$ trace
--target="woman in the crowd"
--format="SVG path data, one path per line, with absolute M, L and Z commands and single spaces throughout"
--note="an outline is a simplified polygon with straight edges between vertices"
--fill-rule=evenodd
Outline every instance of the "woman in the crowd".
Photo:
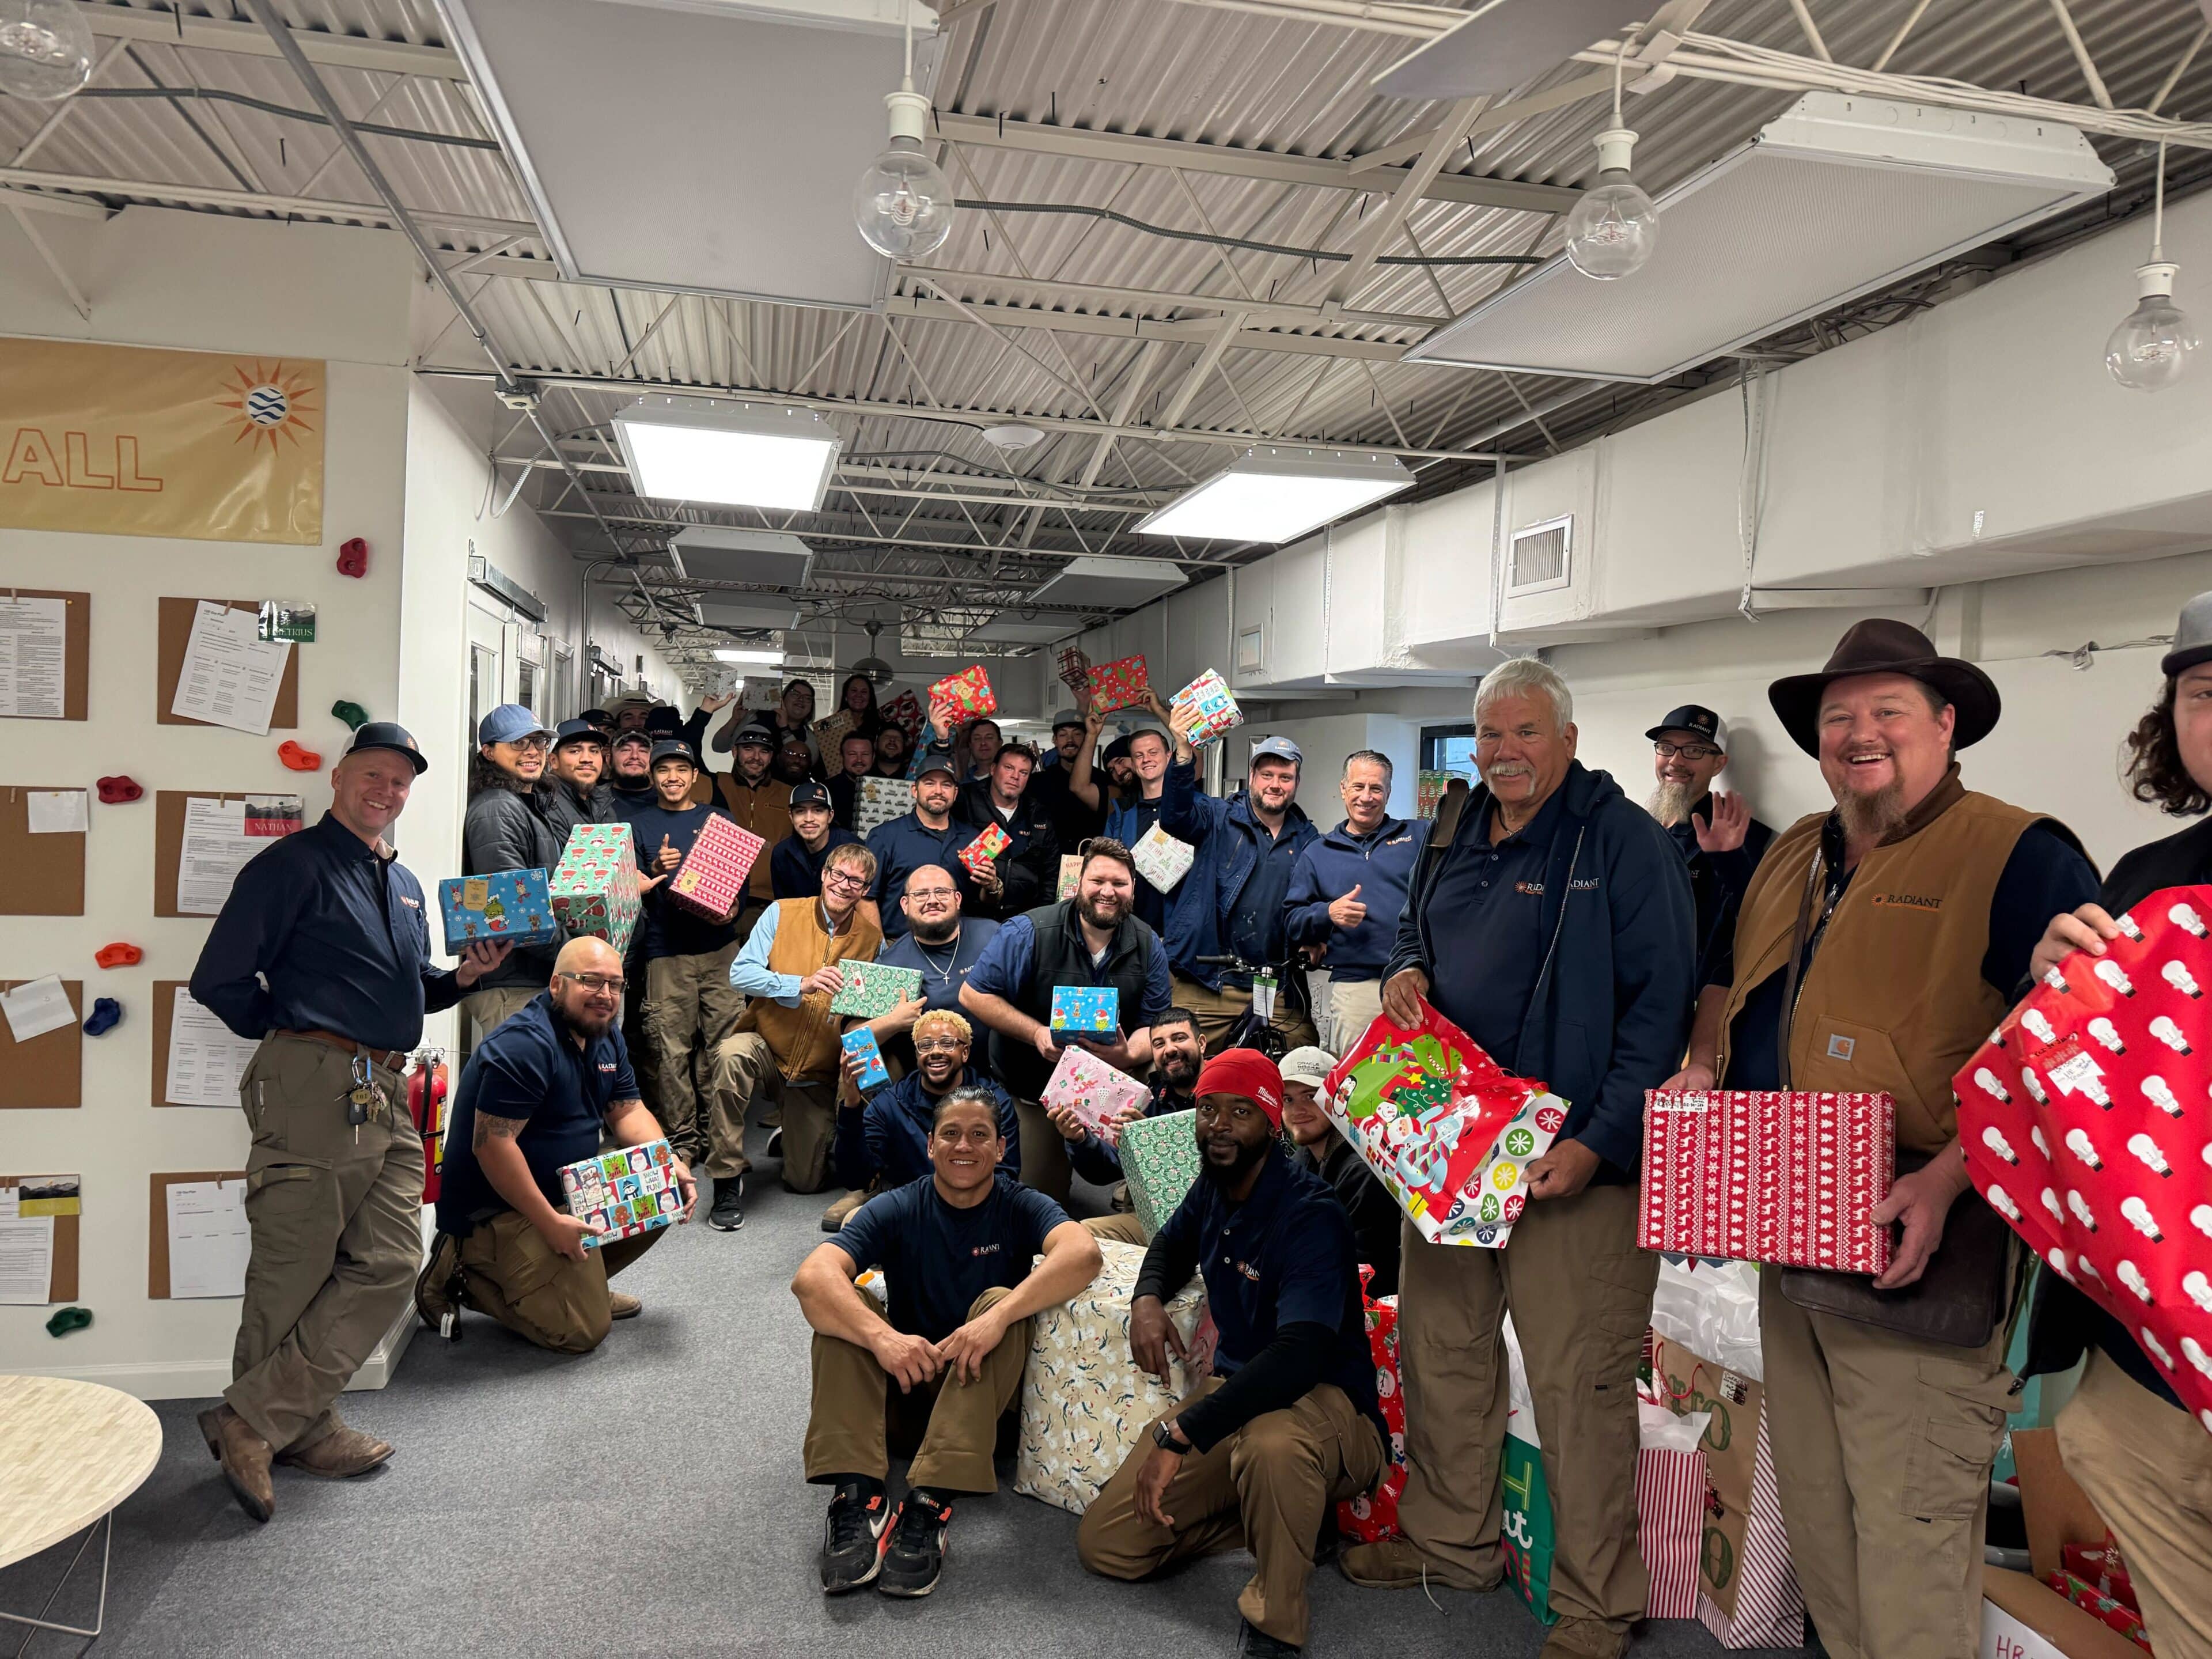
M 866 673 L 855 672 L 848 676 L 841 689 L 839 708 L 817 725 L 814 734 L 817 746 L 825 763 L 833 763 L 844 738 L 850 733 L 873 738 L 884 722 L 878 703 L 874 684 Z
M 2127 1560 L 2150 1642 L 2160 1655 L 2212 1655 L 2212 1436 L 2193 1420 L 2129 1328 L 2055 1273 L 2041 1274 L 2031 1324 L 2027 1375 L 2067 1370 L 2087 1352 L 2080 1385 L 2055 1424 L 2065 1467 L 2095 1504 Z M 2166 677 L 2160 696 L 2127 738 L 2126 777 L 2133 796 L 2172 816 L 2201 817 L 2212 805 L 2212 592 L 2188 601 L 2161 668 Z M 2164 888 L 2212 883 L 2212 818 L 2128 853 L 2105 881 L 2098 902 L 2053 918 L 2032 960 L 2038 976 L 2075 949 L 2100 955 L 2121 930 L 2113 919 Z

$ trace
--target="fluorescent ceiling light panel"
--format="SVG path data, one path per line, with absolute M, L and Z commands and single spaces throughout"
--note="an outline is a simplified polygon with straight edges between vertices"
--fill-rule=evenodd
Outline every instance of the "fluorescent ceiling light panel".
M 2053 123 L 1814 91 L 1745 143 L 1656 198 L 1661 234 L 1649 263 L 1626 279 L 1599 283 L 1580 275 L 1560 253 L 1422 342 L 1405 360 L 1653 384 L 2112 190 L 2114 178 L 2078 131 Z
M 1085 556 L 1072 560 L 1058 574 L 1039 586 L 1030 597 L 1034 603 L 1092 611 L 1109 611 L 1133 608 L 1185 585 L 1186 579 L 1179 568 L 1167 560 L 1108 556 Z
M 1415 477 L 1395 455 L 1369 452 L 1262 447 L 1246 452 L 1227 471 L 1196 486 L 1136 525 L 1137 533 L 1187 538 L 1284 544 L 1412 486 Z
M 1463 21 L 1375 76 L 1371 83 L 1382 96 L 1403 99 L 1450 99 L 1507 93 L 1560 65 L 1576 52 L 1620 34 L 1626 25 L 1650 15 L 1650 0 L 1487 0 Z
M 786 657 L 782 650 L 731 648 L 714 648 L 711 653 L 716 661 L 726 664 L 747 665 L 781 665 Z
M 816 411 L 732 400 L 647 395 L 612 417 L 617 437 L 628 471 L 639 494 L 653 499 L 807 511 L 819 508 L 843 441 L 824 416 Z

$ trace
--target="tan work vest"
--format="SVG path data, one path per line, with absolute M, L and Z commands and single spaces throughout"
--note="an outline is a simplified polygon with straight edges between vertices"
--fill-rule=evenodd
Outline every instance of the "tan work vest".
M 743 827 L 761 838 L 764 845 L 747 878 L 747 899 L 763 902 L 773 897 L 770 858 L 777 844 L 793 833 L 789 808 L 792 789 L 789 784 L 766 776 L 758 786 L 746 786 L 727 773 L 715 775 L 714 799 L 708 804 L 719 805 Z
M 1789 1048 L 1791 1086 L 1799 1090 L 1890 1093 L 1895 1101 L 1897 1142 L 1901 1148 L 1933 1155 L 1955 1136 L 1956 1107 L 1949 1079 L 2001 1020 L 2009 1000 L 1982 979 L 1993 893 L 2014 844 L 2039 815 L 1956 787 L 1954 772 L 1929 799 L 1939 809 L 1869 853 L 1857 868 L 1799 986 Z M 1741 908 L 1735 938 L 1735 976 L 1722 1027 L 1717 1075 L 1725 1076 L 1732 1024 L 1756 988 L 1786 968 L 1801 904 L 1820 856 L 1825 813 L 1803 817 L 1778 838 L 1760 862 Z M 1822 893 L 1814 893 L 1807 925 L 1816 926 Z
M 737 1029 L 757 1031 L 766 1038 L 784 1078 L 793 1080 L 835 1076 L 840 1062 L 840 1019 L 830 1013 L 830 994 L 807 992 L 794 1009 L 769 998 L 750 998 Z M 802 979 L 831 962 L 872 960 L 882 942 L 881 931 L 856 911 L 834 939 L 825 930 L 817 897 L 779 901 L 776 936 L 769 951 L 768 964 L 772 970 Z

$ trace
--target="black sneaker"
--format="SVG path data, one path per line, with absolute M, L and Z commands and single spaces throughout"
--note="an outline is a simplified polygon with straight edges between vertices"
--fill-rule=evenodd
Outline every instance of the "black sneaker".
M 842 1594 L 862 1587 L 876 1579 L 881 1565 L 890 1510 L 884 1487 L 879 1480 L 852 1480 L 839 1483 L 826 1516 L 824 1541 L 818 1564 L 824 1594 Z
M 1270 1636 L 1245 1621 L 1241 1621 L 1238 1650 L 1239 1659 L 1294 1659 L 1303 1652 L 1302 1649 Z
M 917 1599 L 930 1595 L 941 1574 L 945 1554 L 945 1542 L 953 1504 L 923 1488 L 910 1489 L 900 1505 L 890 1534 L 877 1587 L 884 1595 Z
M 429 1256 L 416 1281 L 414 1296 L 419 1316 L 426 1327 L 451 1340 L 459 1337 L 458 1313 L 466 1302 L 459 1261 L 459 1241 L 443 1231 L 435 1236 Z
M 732 1231 L 742 1228 L 744 1222 L 742 1174 L 727 1177 L 714 1177 L 714 1194 L 708 1219 L 710 1226 L 717 1231 Z

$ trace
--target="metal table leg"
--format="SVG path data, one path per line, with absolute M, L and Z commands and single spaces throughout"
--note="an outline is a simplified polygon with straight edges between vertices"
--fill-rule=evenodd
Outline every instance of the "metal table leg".
M 113 1510 L 88 1528 L 75 1555 L 40 1610 L 40 1616 L 34 1618 L 0 1611 L 0 1620 L 32 1626 L 15 1651 L 16 1659 L 21 1659 L 40 1629 L 87 1638 L 87 1650 L 103 1629 L 112 1548 Z M 100 1575 L 100 1588 L 94 1624 L 88 1629 L 49 1621 L 45 1619 L 96 1534 L 104 1530 Z

